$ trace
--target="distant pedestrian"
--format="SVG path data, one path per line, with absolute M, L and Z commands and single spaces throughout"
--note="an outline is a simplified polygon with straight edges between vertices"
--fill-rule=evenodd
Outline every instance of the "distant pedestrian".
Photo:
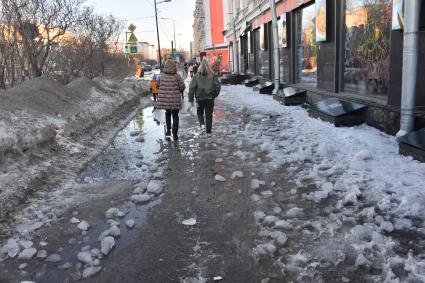
M 157 75 L 155 74 L 153 74 L 152 77 L 150 84 L 150 91 L 152 94 L 155 102 L 156 100 L 157 102 L 158 90 L 158 84 Z
M 164 68 L 159 77 L 158 85 L 159 89 L 157 105 L 157 109 L 164 109 L 166 112 L 166 136 L 167 138 L 171 136 L 171 128 L 174 140 L 178 140 L 179 118 L 179 112 L 182 106 L 181 93 L 185 90 L 185 85 L 181 76 L 177 74 L 177 68 L 175 62 L 170 60 L 165 63 Z M 171 122 L 171 117 L 172 119 L 172 125 Z
M 196 62 L 193 66 L 193 74 L 196 75 L 198 70 L 198 66 L 199 66 Z
M 193 78 L 193 74 L 194 76 L 193 71 L 193 64 L 191 63 L 188 69 L 190 74 L 190 77 Z
M 215 98 L 219 95 L 221 88 L 220 82 L 216 76 L 215 76 L 210 64 L 206 59 L 203 59 L 201 63 L 197 73 L 191 82 L 189 88 L 189 102 L 193 103 L 195 97 L 197 104 L 197 114 L 198 118 L 201 128 L 206 128 L 206 133 L 211 135 L 212 128 L 214 105 Z

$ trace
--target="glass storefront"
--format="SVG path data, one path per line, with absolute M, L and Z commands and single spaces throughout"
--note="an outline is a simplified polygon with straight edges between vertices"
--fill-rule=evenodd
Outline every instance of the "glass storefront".
M 345 23 L 346 31 L 345 38 L 344 82 L 344 90 L 364 94 L 387 94 L 389 81 L 390 41 L 391 22 L 392 12 L 392 0 L 345 0 Z
M 296 82 L 305 83 L 317 83 L 317 49 L 315 29 L 315 6 L 314 4 L 300 10 L 296 14 L 296 52 Z

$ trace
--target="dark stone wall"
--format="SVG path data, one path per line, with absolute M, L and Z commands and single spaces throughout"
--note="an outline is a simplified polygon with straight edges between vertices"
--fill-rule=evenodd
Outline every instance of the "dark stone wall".
M 285 84 L 289 84 L 291 83 L 290 78 L 290 73 L 291 55 L 290 48 L 281 48 L 280 53 L 280 75 L 281 81 Z
M 390 62 L 389 79 L 388 102 L 389 105 L 400 106 L 401 102 L 402 77 L 403 51 L 403 31 L 391 31 L 390 52 Z
M 327 34 L 328 40 L 325 42 L 317 42 L 318 51 L 318 55 L 317 62 L 318 66 L 317 73 L 317 88 L 328 91 L 337 91 L 335 88 L 335 83 L 336 75 L 335 71 L 336 63 L 336 54 L 338 46 L 336 42 L 335 37 L 336 18 L 334 17 L 335 13 L 335 1 L 328 1 L 328 9 L 327 13 L 328 17 L 327 26 L 328 31 Z
M 250 53 L 248 57 L 248 68 L 247 73 L 251 74 L 255 74 L 254 56 L 254 54 L 252 53 Z
M 259 75 L 265 78 L 265 79 L 269 79 L 270 73 L 270 69 L 269 52 L 268 50 L 262 51 L 263 50 L 259 50 L 259 64 L 258 68 L 259 72 Z

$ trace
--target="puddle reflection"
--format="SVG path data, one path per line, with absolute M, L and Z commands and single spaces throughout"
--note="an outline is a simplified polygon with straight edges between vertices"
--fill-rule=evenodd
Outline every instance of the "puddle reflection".
M 100 181 L 123 180 L 139 180 L 143 179 L 149 169 L 149 167 L 155 160 L 164 147 L 163 140 L 164 131 L 161 112 L 159 111 L 153 111 L 153 107 L 148 107 L 141 112 L 122 130 L 108 147 L 93 161 L 89 164 L 81 174 L 81 180 L 85 182 Z M 134 132 L 139 132 L 139 135 L 134 136 Z M 140 142 L 135 141 L 140 139 Z

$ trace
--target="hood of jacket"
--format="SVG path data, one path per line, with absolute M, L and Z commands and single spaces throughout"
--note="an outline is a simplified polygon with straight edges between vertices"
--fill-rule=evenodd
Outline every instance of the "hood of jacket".
M 164 73 L 173 75 L 177 73 L 177 68 L 175 63 L 171 61 L 170 61 L 166 63 L 163 70 Z

